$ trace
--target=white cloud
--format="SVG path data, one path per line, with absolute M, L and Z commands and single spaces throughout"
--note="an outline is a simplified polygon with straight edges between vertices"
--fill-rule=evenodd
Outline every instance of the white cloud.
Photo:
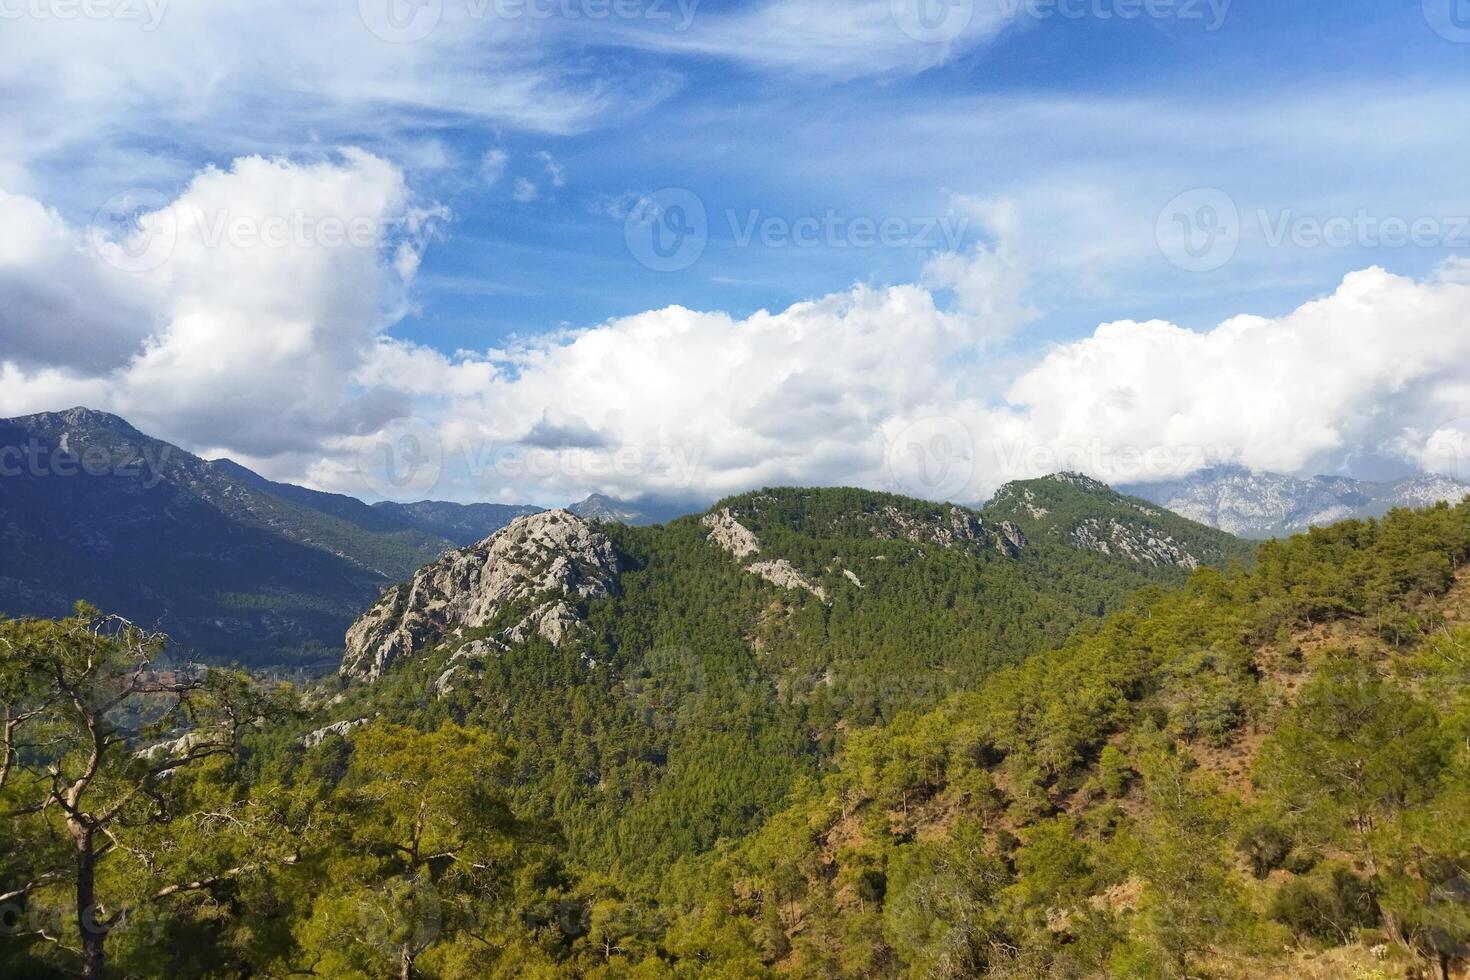
M 535 183 L 525 178 L 515 178 L 512 194 L 514 200 L 520 203 L 531 203 L 539 198 L 539 189 Z
M 565 168 L 548 152 L 543 150 L 536 153 L 536 158 L 541 161 L 546 169 L 550 183 L 555 188 L 562 188 L 566 183 Z
M 1470 389 L 1470 285 L 1456 267 L 1422 282 L 1372 268 L 1348 276 L 1335 292 L 1275 319 L 1241 315 L 1202 333 L 1159 321 L 1106 323 L 1087 339 L 1056 345 L 997 390 L 986 387 L 977 360 L 995 356 L 992 341 L 1014 326 L 1021 278 L 1003 241 L 968 258 L 938 260 L 961 287 L 949 309 L 922 286 L 863 287 L 745 318 L 670 306 L 508 351 L 449 359 L 424 349 L 386 341 L 374 358 L 378 379 L 423 378 L 417 409 L 439 433 L 446 460 L 444 493 L 466 499 L 503 496 L 507 484 L 535 500 L 563 500 L 589 489 L 706 499 L 765 484 L 854 484 L 964 500 L 981 500 L 1004 481 L 1075 467 L 1116 482 L 1165 478 L 1222 460 L 1291 473 L 1333 472 L 1384 459 L 1470 476 Z M 350 472 L 318 469 L 317 477 L 351 491 Z M 558 447 L 536 433 L 583 432 Z
M 257 157 L 240 158 L 227 170 L 206 169 L 172 202 L 143 214 L 129 228 L 71 231 L 32 202 L 8 205 L 28 215 L 39 232 L 9 242 L 6 256 L 20 286 L 43 281 L 62 255 L 84 282 L 103 283 L 122 303 L 109 306 L 109 295 L 84 297 L 89 320 L 77 322 L 62 307 L 32 318 L 0 292 L 0 329 L 4 335 L 4 407 L 8 415 L 81 403 L 117 411 L 143 428 L 193 446 L 218 446 L 259 455 L 318 449 L 324 435 L 374 426 L 407 408 L 407 399 L 362 391 L 352 376 L 375 353 L 379 333 L 402 313 L 403 292 L 416 266 L 416 253 L 442 209 L 416 206 L 397 167 L 359 150 L 344 150 L 336 159 L 309 164 Z M 93 346 L 110 335 L 127 339 L 130 356 L 99 362 Z M 57 399 L 64 377 L 71 377 L 71 395 Z
M 150 310 L 128 275 L 100 262 L 67 227 L 61 217 L 32 198 L 0 192 L 0 319 L 4 326 L 3 358 L 24 367 L 64 361 L 78 368 L 101 370 L 117 366 L 137 351 L 153 325 Z
M 956 201 L 956 209 L 983 219 L 988 245 L 932 257 L 919 284 L 866 285 L 747 317 L 673 306 L 525 341 L 513 349 L 447 354 L 385 336 L 402 312 L 421 249 L 445 210 L 416 200 L 399 169 L 376 156 L 350 149 L 314 163 L 249 156 L 197 175 L 177 199 L 141 214 L 130 231 L 108 238 L 71 228 L 33 199 L 0 196 L 11 234 L 0 245 L 0 413 L 15 414 L 82 403 L 115 410 L 163 438 L 239 456 L 273 475 L 370 496 L 384 488 L 358 465 L 359 455 L 409 417 L 443 449 L 443 474 L 434 496 L 558 502 L 588 491 L 705 498 L 771 483 L 856 484 L 973 501 L 1007 479 L 1078 467 L 1113 481 L 1169 477 L 1223 457 L 1261 468 L 1309 474 L 1391 459 L 1463 475 L 1470 415 L 1470 263 L 1451 263 L 1420 281 L 1374 267 L 1350 274 L 1335 291 L 1279 317 L 1238 316 L 1200 333 L 1161 321 L 1118 321 L 1019 363 L 1004 345 L 1035 315 L 1026 300 L 1027 267 L 1018 217 L 1005 202 Z M 964 478 L 930 481 L 936 461 Z
M 492 186 L 496 184 L 504 174 L 509 158 L 506 151 L 497 148 L 493 148 L 486 151 L 481 162 L 481 177 L 487 185 Z
M 698 10 L 684 30 L 627 29 L 610 35 L 626 44 L 661 51 L 728 58 L 764 70 L 843 78 L 916 73 L 943 63 L 995 37 L 1013 21 L 1006 4 L 992 0 L 961 0 L 941 5 L 924 0 L 765 0 L 726 11 Z
M 1101 478 L 1118 480 L 1174 476 L 1199 466 L 1203 455 L 1232 459 L 1254 469 L 1302 473 L 1338 472 L 1372 460 L 1421 461 L 1429 436 L 1447 422 L 1470 414 L 1470 392 L 1463 380 L 1470 370 L 1470 286 L 1451 273 L 1417 281 L 1373 267 L 1347 276 L 1335 292 L 1275 319 L 1239 315 L 1204 333 L 1157 321 L 1105 323 L 1089 338 L 1055 347 L 1005 391 L 1009 409 L 980 423 L 989 436 L 1004 432 L 1032 447 L 1090 455 L 1089 446 L 1102 450 L 1091 468 Z M 1152 464 L 1129 450 L 1160 452 Z

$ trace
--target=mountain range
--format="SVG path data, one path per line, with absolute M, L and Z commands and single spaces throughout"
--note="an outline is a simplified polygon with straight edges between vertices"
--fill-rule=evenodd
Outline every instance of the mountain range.
M 178 651 L 245 663 L 281 665 L 336 662 L 346 628 L 386 585 L 406 578 L 444 552 L 483 539 L 516 517 L 541 510 L 531 505 L 461 504 L 431 501 L 369 505 L 355 498 L 272 481 L 229 459 L 207 460 L 141 432 L 116 415 L 78 408 L 0 421 L 0 610 L 9 615 L 62 615 L 79 599 L 167 632 Z M 604 519 L 643 517 L 609 498 L 596 496 L 580 503 Z
M 606 498 L 571 509 L 440 504 L 376 505 L 267 480 L 232 462 L 191 456 L 112 417 L 79 410 L 9 421 L 0 430 L 1 608 L 81 594 L 217 652 L 269 666 L 341 651 L 337 673 L 269 685 L 222 673 L 218 687 L 125 737 L 65 718 L 90 697 L 105 717 L 156 717 L 158 689 L 132 664 L 90 684 L 96 650 L 86 621 L 0 623 L 6 727 L 16 766 L 6 799 L 56 792 L 58 765 L 88 758 L 75 744 L 114 747 L 98 785 L 130 794 L 141 770 L 149 804 L 110 823 L 96 882 L 111 896 L 155 895 L 157 929 L 120 931 L 108 943 L 119 975 L 238 976 L 320 975 L 677 977 L 1412 976 L 1458 976 L 1466 954 L 1468 739 L 1462 653 L 1470 643 L 1470 503 L 1405 510 L 1280 541 L 1250 542 L 1074 472 L 1007 484 L 978 509 L 852 488 L 765 487 L 668 520 Z M 0 866 L 41 909 L 91 889 L 47 805 L 8 820 Z M 66 951 L 31 935 L 0 946 L 0 974 L 30 976 Z M 207 741 L 235 718 L 255 719 L 234 743 Z M 171 684 L 192 672 L 154 671 Z
M 1190 519 L 1248 538 L 1280 537 L 1353 518 L 1381 517 L 1395 507 L 1419 508 L 1442 501 L 1456 503 L 1470 495 L 1470 485 L 1444 476 L 1422 474 L 1394 481 L 1372 482 L 1336 476 L 1296 477 L 1270 472 L 1256 472 L 1237 466 L 1220 466 L 1201 470 L 1182 479 L 1121 487 L 1121 491 L 1157 504 Z
M 336 661 L 346 628 L 387 588 L 453 551 L 477 544 L 516 519 L 543 512 L 535 505 L 430 501 L 365 503 L 353 497 L 272 481 L 229 459 L 206 460 L 141 432 L 116 415 L 78 408 L 0 421 L 0 610 L 7 614 L 60 615 L 80 598 L 167 631 L 179 651 L 259 665 L 325 664 Z M 962 511 L 990 525 L 1015 524 L 1034 542 L 1053 542 L 1158 568 L 1219 564 L 1245 553 L 1231 538 L 1204 536 L 1202 524 L 1247 538 L 1268 537 L 1350 517 L 1380 515 L 1392 507 L 1459 499 L 1470 486 L 1427 475 L 1387 484 L 1328 477 L 1304 479 L 1219 467 L 1178 481 L 1125 488 L 1131 499 L 1079 474 L 1008 484 L 985 507 Z M 636 527 L 674 522 L 699 508 L 650 499 L 626 501 L 595 493 L 566 510 L 586 522 Z
M 445 555 L 384 594 L 349 630 L 341 671 L 348 684 L 327 723 L 346 725 L 379 712 L 393 718 L 420 705 L 497 729 L 509 722 L 528 766 L 516 781 L 524 807 L 562 825 L 577 859 L 649 872 L 746 829 L 753 819 L 830 761 L 844 730 L 927 708 L 1107 614 L 1144 587 L 1178 585 L 1195 569 L 1249 561 L 1252 546 L 1073 473 L 1011 485 L 981 511 L 851 488 L 769 488 L 722 500 L 705 512 L 649 527 L 589 522 L 564 509 L 523 516 L 482 542 Z

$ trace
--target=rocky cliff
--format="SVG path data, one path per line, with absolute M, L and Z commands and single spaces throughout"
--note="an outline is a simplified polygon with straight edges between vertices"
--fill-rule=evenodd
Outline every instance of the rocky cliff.
M 419 570 L 409 584 L 391 587 L 348 631 L 341 673 L 361 679 L 376 679 L 394 662 L 436 645 L 459 631 L 496 626 L 503 642 L 521 642 L 535 634 L 558 646 L 582 624 L 577 609 L 582 601 L 612 594 L 616 587 L 618 559 L 608 539 L 581 519 L 562 509 L 520 517 L 482 542 L 451 553 Z

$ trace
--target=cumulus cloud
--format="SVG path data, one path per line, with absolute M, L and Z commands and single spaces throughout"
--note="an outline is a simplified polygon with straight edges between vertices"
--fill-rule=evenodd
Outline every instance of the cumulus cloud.
M 996 341 L 1017 323 L 1022 275 L 1001 243 L 969 255 L 940 257 L 950 282 L 964 284 L 947 305 L 925 285 L 866 286 L 743 318 L 670 306 L 511 350 L 451 358 L 389 340 L 379 345 L 378 361 L 420 360 L 441 396 L 419 404 L 445 453 L 445 477 L 459 496 L 565 498 L 590 489 L 703 500 L 766 484 L 855 484 L 947 499 L 981 500 L 1006 480 L 1077 468 L 1114 482 L 1170 478 L 1219 461 L 1293 473 L 1341 472 L 1383 460 L 1466 476 L 1467 457 L 1458 448 L 1470 443 L 1470 284 L 1455 266 L 1421 282 L 1374 268 L 1349 275 L 1335 291 L 1276 319 L 1242 315 L 1201 333 L 1160 321 L 1104 323 L 1088 338 L 1053 346 L 997 388 L 978 382 L 974 362 L 997 355 Z M 329 483 L 352 475 L 323 469 L 316 475 Z M 986 303 L 977 283 L 989 281 L 995 301 Z
M 55 211 L 30 198 L 0 191 L 0 311 L 5 324 L 3 356 L 14 365 L 27 368 L 63 362 L 79 369 L 99 371 L 120 365 L 136 352 L 152 328 L 151 312 L 126 273 L 98 261 Z
M 1006 390 L 1007 411 L 986 429 L 1086 460 L 1091 446 L 1099 450 L 1090 468 L 1103 479 L 1160 479 L 1185 473 L 1210 460 L 1238 462 L 1253 469 L 1301 473 L 1345 472 L 1357 464 L 1388 460 L 1435 466 L 1425 453 L 1434 432 L 1470 411 L 1470 330 L 1470 286 L 1452 265 L 1420 282 L 1375 267 L 1348 275 L 1334 292 L 1279 317 L 1237 316 L 1206 332 L 1193 332 L 1168 323 L 1124 321 L 1102 325 L 1091 337 L 1054 348 Z
M 1388 463 L 1465 475 L 1470 426 L 1470 263 L 1452 263 L 1419 280 L 1371 267 L 1347 276 L 1335 290 L 1279 317 L 1237 316 L 1201 332 L 1158 320 L 1119 321 L 1021 360 L 1010 339 L 1033 319 L 1019 217 L 1004 202 L 956 202 L 984 223 L 979 246 L 933 255 L 918 283 L 854 287 L 780 309 L 741 316 L 674 306 L 523 340 L 511 349 L 446 353 L 391 337 L 425 244 L 446 212 L 415 197 L 399 168 L 371 154 L 349 149 L 315 162 L 249 157 L 199 173 L 175 200 L 126 214 L 121 227 L 76 229 L 29 197 L 0 196 L 0 210 L 17 231 L 0 244 L 0 414 L 87 404 L 117 411 L 164 439 L 236 456 L 276 477 L 373 497 L 397 492 L 373 469 L 404 444 L 434 463 L 431 482 L 410 487 L 417 496 L 557 502 L 591 491 L 705 500 L 765 484 L 855 484 L 947 499 L 981 500 L 1003 481 L 1074 467 L 1115 482 L 1169 478 L 1220 460 L 1293 473 L 1339 472 Z
M 3 408 L 8 415 L 84 402 L 117 411 L 141 426 L 193 446 L 218 446 L 257 456 L 317 449 L 324 434 L 373 428 L 408 407 L 406 398 L 366 398 L 353 376 L 375 351 L 380 332 L 401 315 L 404 292 L 416 266 L 414 257 L 441 210 L 416 204 L 396 166 L 350 148 L 333 159 L 309 164 L 251 156 L 239 159 L 227 170 L 206 169 L 173 201 L 133 216 L 120 228 L 70 229 L 32 202 L 0 202 L 25 216 L 33 233 L 8 240 L 0 283 L 0 328 L 5 335 Z M 12 292 L 45 288 L 61 296 L 71 279 L 47 285 L 59 262 L 81 282 L 102 285 L 73 299 L 88 315 L 79 321 L 62 308 L 11 303 Z M 111 337 L 126 356 L 100 356 Z M 70 397 L 56 398 L 61 378 L 70 378 Z

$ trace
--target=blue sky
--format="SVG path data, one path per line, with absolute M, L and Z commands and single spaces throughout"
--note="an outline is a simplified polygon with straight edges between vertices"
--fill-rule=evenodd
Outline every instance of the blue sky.
M 510 171 L 540 177 L 534 151 L 551 151 L 567 170 L 567 186 L 529 205 L 512 201 L 510 182 L 443 192 L 456 217 L 444 243 L 425 254 L 422 313 L 401 326 L 404 334 L 437 345 L 479 347 L 513 332 L 583 324 L 672 303 L 749 313 L 866 282 L 910 282 L 926 260 L 925 247 L 776 247 L 736 242 L 727 211 L 789 219 L 826 213 L 919 221 L 944 214 L 951 195 L 1022 195 L 1039 178 L 1086 190 L 1096 180 L 1122 199 L 1116 225 L 1078 230 L 1097 237 L 1150 235 L 1165 192 L 1209 185 L 1231 189 L 1242 206 L 1336 213 L 1322 182 L 1352 182 L 1354 209 L 1451 215 L 1470 212 L 1470 190 L 1446 140 L 1444 162 L 1384 150 L 1369 131 L 1355 134 L 1365 146 L 1319 150 L 1290 133 L 1241 134 L 1286 107 L 1350 129 L 1358 102 L 1421 92 L 1451 96 L 1467 78 L 1470 51 L 1430 32 L 1417 3 L 1269 4 L 1235 2 L 1221 30 L 1175 21 L 1054 20 L 1007 29 L 996 41 L 921 74 L 847 80 L 779 78 L 716 59 L 629 55 L 629 73 L 679 74 L 678 90 L 634 119 L 561 138 L 457 129 L 441 137 L 450 151 L 470 161 L 492 146 L 512 153 Z M 1159 253 L 1110 271 L 1108 288 L 1090 289 L 1062 275 L 1037 290 L 1046 315 L 1020 342 L 1074 336 L 1112 318 L 1150 316 L 1204 327 L 1241 310 L 1275 315 L 1332 286 L 1348 271 L 1377 261 L 1404 273 L 1421 273 L 1455 250 L 1363 247 L 1272 256 L 1270 276 L 1180 273 Z M 593 212 L 605 198 L 682 186 L 699 193 L 712 215 L 710 245 L 697 265 L 681 272 L 649 272 L 626 251 L 621 223 Z M 1149 118 L 1067 134 L 1089 105 L 1158 105 L 1192 120 L 1178 135 Z M 1063 214 L 1040 244 L 1070 237 Z
M 460 371 L 442 384 L 506 383 L 600 329 L 674 306 L 724 318 L 738 335 L 760 311 L 914 285 L 942 314 L 969 317 L 959 337 L 919 348 L 905 384 L 936 370 L 950 402 L 853 405 L 851 420 L 810 419 L 809 437 L 861 420 L 865 454 L 793 443 L 787 462 L 765 469 L 761 438 L 731 447 L 698 435 L 719 473 L 689 488 L 639 478 L 446 487 L 446 495 L 473 497 L 600 490 L 709 493 L 764 479 L 892 481 L 882 445 L 918 418 L 962 418 L 977 442 L 1036 411 L 1017 393 L 1044 363 L 1101 348 L 1099 324 L 1159 321 L 1201 337 L 1241 314 L 1284 323 L 1370 266 L 1425 289 L 1470 252 L 1465 85 L 1470 70 L 1470 13 L 1464 0 L 1285 3 L 1232 0 L 923 0 L 941 40 L 911 37 L 916 0 L 714 2 L 623 0 L 634 16 L 592 20 L 585 5 L 541 2 L 549 17 L 519 15 L 518 0 L 363 0 L 359 3 L 109 0 L 110 18 L 65 20 L 49 0 L 6 6 L 0 80 L 15 111 L 0 123 L 0 190 L 47 211 L 65 233 L 83 237 L 121 194 L 166 204 L 198 195 L 201 172 L 234 173 L 233 207 L 256 200 L 232 166 L 255 155 L 331 185 L 350 146 L 387 165 L 395 240 L 378 242 L 379 267 L 407 240 L 413 263 L 347 286 L 325 273 L 299 300 L 316 348 L 290 362 L 335 365 L 302 380 L 335 394 L 304 399 L 251 435 L 225 424 L 231 412 L 178 399 L 161 409 L 128 378 L 169 344 L 197 352 L 184 311 L 202 304 L 248 323 L 261 313 L 219 280 L 187 279 L 181 258 L 120 301 L 110 280 L 55 325 L 6 320 L 10 412 L 87 399 L 130 410 L 192 448 L 232 453 L 276 475 L 345 489 L 343 446 L 398 417 L 429 418 L 440 434 L 472 417 L 496 444 L 516 444 L 533 431 L 588 431 L 604 447 L 649 440 L 593 416 L 618 413 L 618 401 L 564 412 L 554 388 L 476 394 L 473 408 L 420 383 L 385 377 L 364 350 L 418 351 Z M 1363 460 L 1425 466 L 1424 440 L 1463 413 L 1447 394 L 1389 421 L 1363 422 L 1408 382 L 1398 375 L 1372 379 L 1378 399 L 1321 422 L 1291 453 L 1260 452 L 1271 418 L 1256 432 L 1218 434 L 1222 453 L 1292 470 L 1349 470 Z M 668 270 L 640 262 L 641 220 L 663 221 L 671 192 L 703 209 L 698 258 Z M 1076 410 L 1110 439 L 1168 442 L 1171 418 L 1208 414 L 1199 405 L 1175 404 L 1152 422 L 1115 419 L 1116 389 Z M 109 371 L 70 362 L 41 340 L 78 323 L 123 337 Z M 333 296 L 373 293 L 380 315 L 343 341 Z M 7 276 L 34 310 L 46 261 L 27 253 Z M 264 291 L 306 289 L 289 261 L 260 272 Z M 794 405 L 814 371 L 778 362 L 791 387 L 771 404 Z M 389 4 L 409 29 L 433 23 L 423 37 L 381 38 Z M 137 303 L 129 324 L 92 327 L 92 316 Z M 790 240 L 813 220 L 826 223 L 810 244 Z M 244 378 L 247 367 L 219 362 L 204 371 Z M 886 244 L 866 243 L 863 228 L 893 228 Z M 520 433 L 484 421 L 495 413 L 519 418 Z M 1361 327 L 1379 334 L 1409 327 L 1378 320 Z M 833 372 L 828 397 L 857 375 Z M 501 359 L 504 350 L 533 351 L 532 361 Z M 992 472 L 967 489 L 978 494 L 1000 477 Z M 730 407 L 728 425 L 758 409 Z M 243 380 L 232 411 L 250 406 Z M 1222 429 L 1202 415 L 1192 433 Z M 1057 427 L 1025 438 L 1055 442 Z M 702 385 L 734 383 L 715 372 Z

